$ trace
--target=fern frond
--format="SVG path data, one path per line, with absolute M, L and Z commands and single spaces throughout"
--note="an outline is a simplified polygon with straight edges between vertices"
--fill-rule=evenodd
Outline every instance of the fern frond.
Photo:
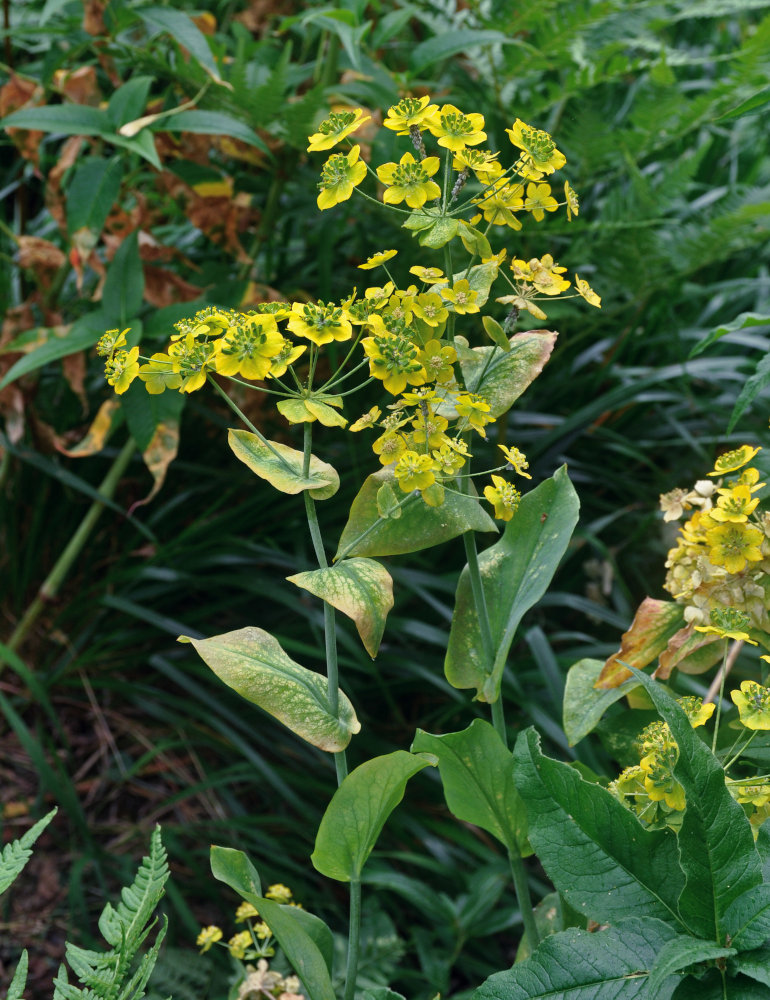
M 145 988 L 155 966 L 161 945 L 165 937 L 168 925 L 168 920 L 164 915 L 164 922 L 151 949 L 144 955 L 133 977 L 121 991 L 118 995 L 117 1000 L 141 1000 L 145 995 Z
M 152 835 L 149 855 L 144 857 L 133 884 L 121 890 L 121 900 L 115 909 L 108 903 L 105 907 L 99 920 L 99 929 L 108 944 L 115 948 L 120 945 L 135 954 L 148 932 L 144 930 L 163 893 L 163 888 L 168 876 L 167 856 L 160 839 L 160 830 L 157 826 Z
M 23 869 L 32 854 L 31 848 L 38 837 L 53 818 L 57 811 L 55 808 L 39 821 L 19 839 L 5 846 L 0 856 L 0 895 L 4 892 L 13 882 Z
M 178 948 L 167 948 L 159 959 L 153 972 L 148 993 L 150 1000 L 164 1000 L 173 994 L 174 1000 L 196 1000 L 209 995 L 212 975 L 212 967 L 207 956 L 202 956 L 195 952 Z
M 25 988 L 28 969 L 28 954 L 26 948 L 21 954 L 18 965 L 12 979 L 6 996 L 6 1000 L 23 1000 L 22 995 Z

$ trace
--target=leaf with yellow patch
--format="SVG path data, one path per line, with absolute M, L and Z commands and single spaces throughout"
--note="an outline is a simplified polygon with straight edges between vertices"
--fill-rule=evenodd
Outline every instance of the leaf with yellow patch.
M 667 679 L 675 667 L 685 674 L 703 674 L 722 658 L 723 648 L 721 637 L 715 634 L 696 632 L 691 624 L 675 633 L 669 641 L 666 648 L 659 656 L 659 665 L 652 675 L 659 680 Z
M 361 729 L 351 702 L 342 691 L 338 691 L 339 707 L 337 715 L 332 713 L 327 693 L 327 679 L 322 675 L 311 671 L 292 660 L 274 637 L 260 628 L 246 627 L 217 636 L 200 640 L 183 636 L 178 640 L 191 643 L 204 661 L 221 680 L 245 699 L 259 706 L 312 745 L 329 752 L 339 752 L 347 746 L 352 736 Z
M 266 480 L 279 491 L 291 495 L 307 490 L 314 499 L 322 500 L 333 496 L 339 488 L 339 476 L 332 466 L 311 455 L 308 476 L 303 475 L 303 453 L 286 445 L 272 441 L 265 441 L 253 433 L 237 429 L 229 429 L 228 442 L 234 454 L 258 476 Z
M 166 423 L 159 423 L 156 428 L 151 441 L 142 453 L 143 460 L 154 481 L 152 488 L 147 496 L 133 504 L 131 508 L 131 514 L 137 508 L 150 502 L 163 485 L 168 467 L 177 455 L 180 437 L 179 425 L 178 421 L 170 421 Z
M 394 606 L 392 579 L 386 569 L 375 560 L 363 558 L 353 558 L 344 560 L 332 567 L 296 574 L 287 578 L 287 580 L 317 596 L 353 620 L 363 644 L 372 659 L 376 656 L 382 637 L 388 612 Z
M 631 673 L 623 663 L 627 663 L 641 670 L 650 663 L 666 649 L 670 639 L 677 633 L 684 623 L 684 610 L 682 606 L 670 601 L 657 600 L 647 597 L 639 607 L 631 626 L 622 636 L 620 650 L 606 661 L 596 683 L 596 688 L 610 688 L 618 686 L 630 677 Z
M 478 393 L 489 403 L 491 416 L 496 418 L 509 410 L 512 405 L 541 372 L 552 352 L 557 336 L 556 331 L 534 330 L 514 335 L 509 341 L 510 347 L 509 352 L 502 352 L 497 346 L 484 346 L 470 349 L 456 342 L 460 364 L 468 391 Z M 485 329 L 490 333 L 489 327 L 485 324 Z
M 118 426 L 123 417 L 120 398 L 113 396 L 102 403 L 89 429 L 83 439 L 77 444 L 71 448 L 65 448 L 57 445 L 58 450 L 70 457 L 85 457 L 93 455 L 101 451 L 113 430 Z

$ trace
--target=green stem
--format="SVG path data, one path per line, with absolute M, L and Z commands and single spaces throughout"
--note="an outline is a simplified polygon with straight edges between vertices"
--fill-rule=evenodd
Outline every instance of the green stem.
M 360 877 L 351 878 L 350 885 L 350 914 L 349 933 L 344 1000 L 354 1000 L 359 956 L 361 909 L 361 886 Z
M 530 954 L 537 948 L 540 938 L 535 919 L 526 871 L 520 854 L 509 846 L 508 851 L 515 893 L 519 906 L 526 935 L 530 949 Z
M 373 531 L 387 518 L 379 517 L 371 525 L 349 543 L 336 557 L 336 561 L 341 561 L 354 549 Z M 391 512 L 399 509 L 415 499 L 417 491 L 410 492 L 392 508 Z
M 6 644 L 10 650 L 15 651 L 22 643 L 42 611 L 53 600 L 75 560 L 85 545 L 105 505 L 100 500 L 94 500 L 68 544 L 41 586 L 35 598 L 29 606 Z M 116 457 L 97 491 L 100 496 L 107 500 L 111 499 L 136 449 L 136 442 L 130 438 Z
M 327 674 L 327 693 L 330 713 L 336 718 L 339 713 L 339 679 L 335 610 L 328 602 L 324 600 L 324 631 Z M 307 520 L 314 550 L 320 569 L 329 568 L 318 520 L 315 502 L 308 490 L 304 490 L 303 495 Z M 307 478 L 310 466 L 312 442 L 312 422 L 304 423 L 303 454 L 303 477 Z M 347 763 L 345 750 L 334 753 L 338 786 L 347 774 Z
M 274 446 L 256 427 L 246 416 L 215 380 L 210 374 L 207 379 L 237 416 L 241 419 L 245 426 L 249 428 L 280 462 L 286 470 L 294 475 L 296 471 L 278 450 Z

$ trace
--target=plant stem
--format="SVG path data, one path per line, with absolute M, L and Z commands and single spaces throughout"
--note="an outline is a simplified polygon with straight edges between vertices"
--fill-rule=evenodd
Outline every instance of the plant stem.
M 40 587 L 36 596 L 25 612 L 6 644 L 11 651 L 15 651 L 23 642 L 42 611 L 55 597 L 73 563 L 85 545 L 104 506 L 100 500 L 94 500 L 82 521 L 52 569 Z M 130 437 L 115 459 L 107 474 L 98 488 L 99 495 L 110 500 L 136 449 L 136 442 Z
M 339 712 L 339 685 L 335 609 L 324 599 L 324 629 L 327 676 L 327 693 L 330 713 L 337 718 Z M 307 520 L 315 555 L 321 570 L 329 567 L 323 543 L 314 500 L 308 490 L 304 490 L 303 495 Z M 304 430 L 303 445 L 303 476 L 307 477 L 309 472 L 312 442 L 312 422 L 305 422 L 303 426 Z M 338 786 L 347 774 L 347 763 L 345 750 L 334 753 Z
M 719 673 L 719 689 L 717 701 L 716 717 L 711 749 L 712 754 L 716 752 L 716 748 L 718 736 L 720 721 L 725 678 L 729 669 L 728 664 L 728 642 L 726 638 L 724 641 L 724 652 L 723 661 Z
M 280 462 L 286 470 L 294 475 L 296 471 L 278 450 L 274 446 L 245 415 L 231 398 L 226 393 L 213 377 L 209 376 L 208 381 L 220 395 L 231 409 Z M 303 473 L 306 477 L 307 472 Z
M 533 910 L 529 886 L 523 861 L 520 854 L 509 846 L 508 852 L 515 892 L 518 901 L 526 935 L 531 953 L 537 948 L 540 940 Z
M 360 877 L 356 876 L 350 880 L 350 908 L 349 933 L 344 1000 L 354 1000 L 357 975 L 357 970 L 359 955 L 360 925 L 361 915 L 361 886 Z

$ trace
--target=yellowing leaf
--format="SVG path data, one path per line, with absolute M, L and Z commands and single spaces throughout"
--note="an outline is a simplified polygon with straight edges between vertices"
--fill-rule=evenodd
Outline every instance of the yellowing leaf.
M 596 688 L 610 688 L 618 686 L 630 677 L 631 673 L 623 663 L 642 669 L 662 653 L 666 648 L 670 639 L 684 624 L 683 607 L 673 602 L 646 598 L 639 607 L 630 628 L 622 636 L 620 650 L 606 661 L 596 683 Z
M 234 454 L 258 476 L 266 480 L 275 488 L 281 492 L 293 495 L 307 490 L 314 499 L 322 500 L 333 496 L 339 488 L 339 476 L 331 465 L 311 456 L 308 476 L 303 475 L 303 453 L 278 442 L 266 442 L 253 433 L 231 428 L 228 433 L 228 442 Z
M 109 436 L 118 424 L 119 419 L 122 415 L 121 410 L 121 402 L 117 397 L 113 396 L 102 403 L 91 425 L 84 438 L 77 444 L 71 448 L 58 448 L 63 453 L 71 457 L 85 457 L 101 452 Z

